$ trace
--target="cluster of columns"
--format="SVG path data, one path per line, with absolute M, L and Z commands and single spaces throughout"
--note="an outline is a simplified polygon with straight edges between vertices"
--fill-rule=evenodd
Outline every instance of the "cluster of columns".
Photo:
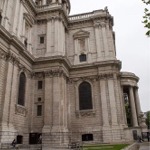
M 129 96 L 128 94 L 129 98 L 130 104 L 132 116 L 132 123 L 133 127 L 138 127 L 139 126 L 138 122 L 138 118 L 141 112 L 141 108 L 139 98 L 138 92 L 138 88 L 136 87 L 130 86 L 128 87 L 129 89 Z

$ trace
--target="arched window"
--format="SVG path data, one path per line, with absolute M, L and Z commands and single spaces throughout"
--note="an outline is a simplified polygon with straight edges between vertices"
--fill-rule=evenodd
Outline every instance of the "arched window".
M 92 109 L 93 108 L 92 103 L 92 98 L 91 85 L 87 82 L 82 82 L 79 86 L 79 109 L 81 110 Z
M 26 77 L 24 73 L 23 72 L 20 74 L 19 83 L 19 87 L 18 100 L 18 104 L 24 106 L 25 100 L 25 91 L 26 81 Z

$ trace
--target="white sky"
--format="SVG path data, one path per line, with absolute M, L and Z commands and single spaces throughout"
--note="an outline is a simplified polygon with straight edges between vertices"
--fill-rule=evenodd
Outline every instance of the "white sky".
M 141 103 L 142 111 L 145 111 L 150 110 L 150 38 L 146 37 L 145 35 L 146 29 L 145 29 L 143 24 L 141 23 L 143 19 L 142 17 L 144 13 L 145 4 L 143 4 L 141 0 L 70 0 L 71 4 L 71 15 L 76 14 L 87 12 L 99 9 L 104 9 L 105 6 L 108 6 L 108 9 L 110 13 L 114 18 L 114 30 L 116 34 L 116 44 L 117 58 L 122 61 L 122 71 L 127 71 L 135 73 L 140 79 L 139 84 L 139 95 Z

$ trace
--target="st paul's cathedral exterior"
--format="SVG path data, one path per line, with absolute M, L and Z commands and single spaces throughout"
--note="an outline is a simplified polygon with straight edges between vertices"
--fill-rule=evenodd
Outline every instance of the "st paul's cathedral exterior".
M 107 8 L 70 16 L 69 13 L 71 8 L 71 4 L 69 0 L 0 0 L 0 146 L 2 147 L 16 139 L 17 143 L 25 147 L 37 146 L 41 146 L 43 150 L 49 150 L 66 149 L 71 142 L 76 142 L 88 144 L 91 143 L 123 143 L 135 140 L 142 131 L 146 129 L 145 121 L 141 111 L 140 102 L 138 94 L 138 84 L 139 79 L 135 74 L 128 72 L 121 72 L 121 61 L 116 58 L 115 38 L 115 34 L 113 30 L 113 18 L 109 13 Z

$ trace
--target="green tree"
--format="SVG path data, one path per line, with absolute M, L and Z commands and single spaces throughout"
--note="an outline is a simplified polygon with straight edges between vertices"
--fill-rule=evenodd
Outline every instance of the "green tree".
M 143 24 L 144 22 L 144 27 L 148 29 L 147 30 L 146 35 L 150 37 L 150 12 L 148 8 L 146 8 L 145 7 L 144 13 L 143 20 L 144 18 Z M 148 7 L 150 4 L 150 0 L 142 0 L 144 4 L 145 3 L 147 6 Z
M 149 130 L 150 128 L 150 112 L 149 110 L 146 114 L 146 123 Z

